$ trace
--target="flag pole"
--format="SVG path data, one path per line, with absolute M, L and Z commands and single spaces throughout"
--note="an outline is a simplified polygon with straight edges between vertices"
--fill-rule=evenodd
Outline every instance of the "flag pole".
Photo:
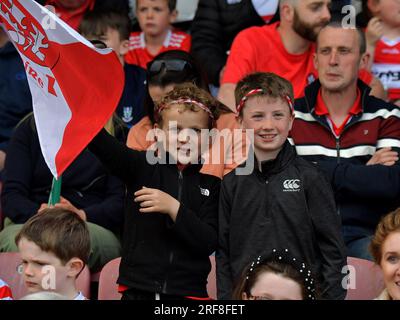
M 62 182 L 62 178 L 61 176 L 57 179 L 53 177 L 52 186 L 49 197 L 48 204 L 49 207 L 53 206 L 60 201 L 61 187 Z

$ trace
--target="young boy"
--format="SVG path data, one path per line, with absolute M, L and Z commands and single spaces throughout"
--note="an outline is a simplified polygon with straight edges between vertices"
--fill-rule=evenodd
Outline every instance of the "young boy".
M 208 150 L 202 144 L 202 129 L 210 129 L 218 117 L 217 102 L 205 91 L 192 84 L 185 84 L 177 86 L 158 103 L 155 110 L 156 127 L 159 132 L 157 137 L 160 147 L 156 155 L 154 151 L 142 152 L 134 150 L 116 142 L 104 129 L 92 141 L 89 148 L 113 174 L 119 177 L 126 183 L 128 192 L 123 241 L 123 251 L 118 282 L 123 292 L 122 300 L 182 299 L 191 297 L 208 298 L 206 283 L 211 267 L 209 257 L 217 247 L 217 217 L 220 180 L 213 176 L 200 173 L 202 165 L 198 163 L 203 149 Z
M 129 19 L 125 14 L 109 11 L 93 11 L 85 15 L 79 29 L 80 33 L 89 40 L 99 40 L 105 43 L 107 47 L 112 48 L 117 55 L 121 63 L 124 67 L 125 75 L 125 84 L 122 96 L 115 112 L 129 128 L 141 120 L 144 115 L 143 103 L 146 90 L 146 73 L 144 69 L 135 65 L 125 63 L 124 56 L 128 51 L 129 43 L 130 24 Z
M 371 56 L 372 60 L 372 71 L 374 75 L 380 79 L 384 86 L 388 91 L 388 96 L 390 101 L 400 106 L 400 1 L 396 0 L 368 0 L 367 6 L 373 17 L 368 24 L 366 33 L 367 39 L 367 49 Z
M 82 293 L 77 290 L 75 283 L 76 279 L 87 263 L 90 252 L 90 239 L 88 230 L 86 224 L 77 214 L 65 209 L 57 208 L 45 209 L 40 213 L 34 216 L 27 221 L 17 236 L 15 240 L 21 255 L 23 277 L 29 293 L 44 291 L 53 291 L 62 295 L 72 300 L 86 300 Z
M 218 299 L 231 299 L 233 286 L 249 261 L 257 256 L 272 252 L 274 248 L 280 249 L 287 248 L 293 255 L 298 257 L 311 267 L 312 273 L 319 276 L 319 287 L 322 298 L 341 299 L 345 298 L 345 290 L 341 287 L 342 267 L 346 264 L 345 249 L 340 229 L 340 218 L 336 213 L 333 193 L 327 180 L 312 164 L 298 157 L 294 149 L 287 140 L 294 119 L 293 104 L 293 89 L 288 81 L 272 73 L 255 73 L 247 76 L 238 83 L 235 94 L 239 122 L 242 128 L 254 130 L 254 152 L 255 160 L 253 172 L 249 175 L 236 175 L 234 170 L 224 177 L 221 188 L 219 212 L 219 247 L 217 253 L 217 277 Z
M 162 52 L 170 50 L 181 50 L 189 52 L 191 47 L 191 36 L 181 31 L 172 30 L 172 24 L 175 20 L 177 16 L 176 5 L 176 0 L 136 0 L 136 15 L 142 32 L 133 32 L 130 37 L 129 44 L 129 51 L 125 57 L 126 62 L 146 68 L 148 63 L 153 60 L 155 56 Z

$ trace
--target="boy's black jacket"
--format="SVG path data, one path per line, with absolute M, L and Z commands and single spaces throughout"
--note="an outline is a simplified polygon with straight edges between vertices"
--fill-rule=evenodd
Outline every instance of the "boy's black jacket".
M 208 257 L 217 249 L 217 228 L 220 179 L 199 173 L 201 165 L 190 165 L 180 172 L 175 164 L 149 164 L 146 158 L 146 152 L 135 151 L 116 141 L 103 129 L 90 144 L 89 148 L 113 174 L 119 177 L 126 183 L 128 194 L 125 213 L 125 221 L 123 241 L 123 252 L 118 283 L 131 288 L 173 295 L 207 297 L 206 287 L 208 274 L 212 268 Z M 175 224 L 168 215 L 157 213 L 139 213 L 139 203 L 134 202 L 134 193 L 144 187 L 162 190 L 177 199 L 181 202 Z
M 270 255 L 273 249 L 288 249 L 290 255 L 304 262 L 311 270 L 319 285 L 319 293 L 323 299 L 345 299 L 346 291 L 342 286 L 342 268 L 346 263 L 345 245 L 342 237 L 340 217 L 337 213 L 332 189 L 324 174 L 311 163 L 299 157 L 292 146 L 287 141 L 275 160 L 262 162 L 262 173 L 256 165 L 251 175 L 237 176 L 234 171 L 225 176 L 221 185 L 219 232 L 219 247 L 217 253 L 217 278 L 218 298 L 223 299 L 230 298 L 234 284 L 248 264 L 260 255 Z

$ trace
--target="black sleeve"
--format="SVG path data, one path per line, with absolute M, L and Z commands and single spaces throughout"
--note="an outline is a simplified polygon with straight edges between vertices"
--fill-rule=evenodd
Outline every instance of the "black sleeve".
M 226 180 L 224 180 L 221 187 L 219 206 L 219 220 L 218 249 L 216 255 L 217 286 L 217 293 L 218 299 L 223 300 L 230 299 L 232 298 L 233 282 L 233 278 L 230 266 L 229 241 L 229 236 L 231 207 L 232 199 L 226 184 Z
M 215 182 L 210 187 L 210 194 L 199 209 L 197 213 L 191 210 L 181 203 L 173 230 L 188 244 L 197 252 L 201 252 L 210 256 L 217 248 L 218 240 L 217 236 L 218 214 L 218 204 L 220 183 L 219 179 L 215 178 Z
M 321 264 L 322 267 L 320 277 L 323 281 L 320 285 L 322 299 L 326 299 L 343 300 L 346 295 L 346 291 L 342 285 L 343 274 L 342 269 L 346 264 L 346 251 L 341 229 L 341 222 L 340 217 L 336 211 L 336 207 L 333 192 L 331 186 L 322 173 L 318 174 L 311 173 L 313 176 L 309 178 L 309 183 L 306 187 L 306 191 L 307 203 L 315 232 L 316 242 L 322 259 Z
M 117 178 L 113 176 L 107 175 L 106 189 L 103 195 L 103 200 L 95 204 L 81 209 L 85 211 L 87 217 L 87 221 L 91 222 L 113 231 L 117 231 L 121 228 L 123 221 L 124 198 L 125 192 L 125 188 L 122 182 Z
M 111 173 L 119 178 L 127 184 L 130 184 L 135 177 L 135 172 L 141 169 L 140 162 L 140 152 L 129 148 L 112 136 L 103 128 L 88 146 L 90 151 L 97 156 L 97 157 Z
M 32 185 L 31 182 L 36 161 L 35 157 L 40 151 L 36 153 L 32 153 L 32 149 L 36 146 L 39 151 L 38 141 L 35 141 L 33 131 L 30 124 L 32 118 L 28 118 L 19 125 L 12 136 L 8 149 L 5 165 L 5 177 L 4 186 L 1 197 L 2 201 L 2 207 L 4 215 L 9 218 L 15 223 L 19 224 L 24 223 L 32 216 L 36 213 L 41 205 L 31 200 Z
M 223 37 L 224 31 L 221 25 L 221 21 L 219 11 L 220 10 L 215 0 L 200 0 L 198 6 L 195 17 L 192 23 L 191 31 L 192 37 L 192 52 L 199 62 L 205 69 L 210 82 L 219 87 L 219 76 L 220 72 L 226 63 L 227 55 L 224 45 Z
M 326 173 L 330 180 L 334 189 L 336 196 L 344 198 L 353 197 L 365 198 L 381 200 L 389 200 L 398 199 L 400 196 L 400 165 L 396 164 L 392 166 L 376 165 L 362 165 L 346 163 L 337 164 L 335 161 L 319 161 L 318 164 L 322 170 Z

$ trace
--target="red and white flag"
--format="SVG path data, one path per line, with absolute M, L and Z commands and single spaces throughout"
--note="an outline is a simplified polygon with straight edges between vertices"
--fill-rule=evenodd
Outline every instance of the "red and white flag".
M 81 152 L 105 124 L 112 115 L 122 94 L 124 83 L 124 73 L 123 68 L 116 55 L 111 49 L 98 49 L 71 28 L 54 14 L 32 0 L 0 0 L 0 22 L 6 31 L 21 55 L 26 71 L 32 96 L 34 114 L 41 147 L 44 158 L 54 177 L 59 177 L 62 173 Z

